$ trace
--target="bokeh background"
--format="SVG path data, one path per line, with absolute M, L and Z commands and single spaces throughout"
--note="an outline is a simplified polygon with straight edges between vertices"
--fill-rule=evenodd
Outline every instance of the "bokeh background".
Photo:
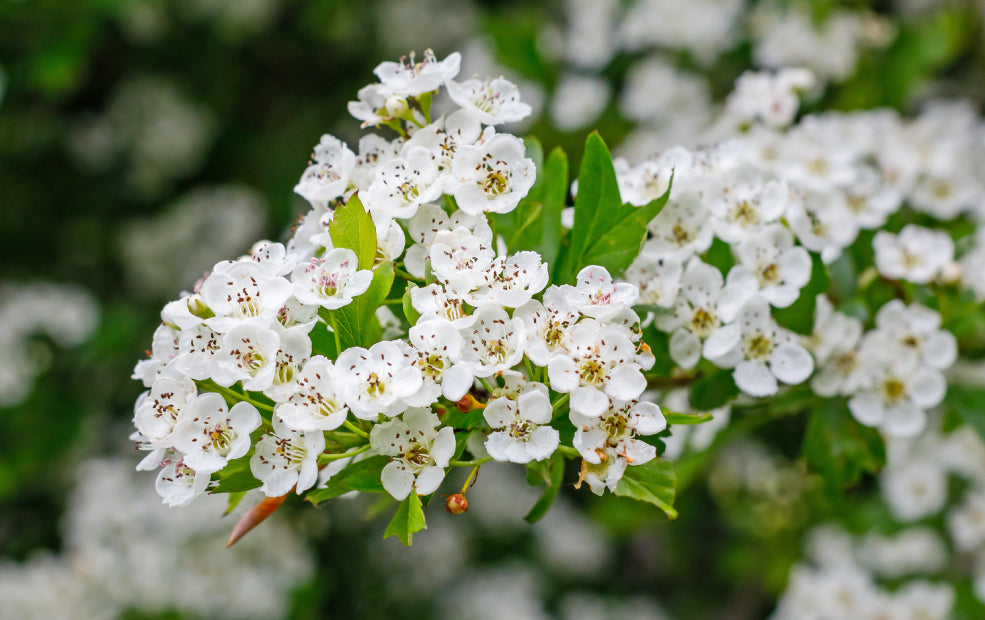
M 891 108 L 910 115 L 935 98 L 959 99 L 980 115 L 985 97 L 985 0 L 802 1 L 798 0 L 600 0 L 471 2 L 458 0 L 0 0 L 0 581 L 0 618 L 564 618 L 767 618 L 788 585 L 792 568 L 813 550 L 854 545 L 844 530 L 816 527 L 837 518 L 859 525 L 887 517 L 876 478 L 864 479 L 852 507 L 833 506 L 817 492 L 821 484 L 798 458 L 804 420 L 768 420 L 736 430 L 722 411 L 713 422 L 672 440 L 671 453 L 684 459 L 677 523 L 627 499 L 587 497 L 567 489 L 546 520 L 530 527 L 521 518 L 537 496 L 518 469 L 485 468 L 470 498 L 473 510 L 457 518 L 429 509 L 429 527 L 408 551 L 381 533 L 387 517 L 375 518 L 366 500 L 343 498 L 320 510 L 289 501 L 276 516 L 228 552 L 221 547 L 235 517 L 221 518 L 224 500 L 210 497 L 185 510 L 160 507 L 151 475 L 132 471 L 139 458 L 128 441 L 134 399 L 143 388 L 129 376 L 149 344 L 163 304 L 194 284 L 216 261 L 243 253 L 259 238 L 283 239 L 306 206 L 292 191 L 319 136 L 329 132 L 355 145 L 361 130 L 345 109 L 378 63 L 414 51 L 463 52 L 463 75 L 503 75 L 517 83 L 535 115 L 515 131 L 537 136 L 547 149 L 560 144 L 577 163 L 586 132 L 597 128 L 615 151 L 634 161 L 676 144 L 694 145 L 739 76 L 748 69 L 806 65 L 818 78 L 805 110 Z M 985 618 L 973 581 L 957 577 L 955 617 Z M 930 554 L 948 552 L 932 540 L 920 539 Z

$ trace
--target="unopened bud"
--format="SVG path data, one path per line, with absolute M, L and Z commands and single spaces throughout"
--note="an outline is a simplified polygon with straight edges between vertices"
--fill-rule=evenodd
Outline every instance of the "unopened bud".
M 457 515 L 464 513 L 468 510 L 468 502 L 464 494 L 458 493 L 449 496 L 446 500 L 446 509 L 450 514 Z
M 409 107 L 406 98 L 394 94 L 393 96 L 389 97 L 384 106 L 386 113 L 393 118 L 401 118 L 407 114 L 409 110 Z
M 466 413 L 476 409 L 483 409 L 486 405 L 478 401 L 470 394 L 466 394 L 464 397 L 455 403 L 456 406 L 461 412 Z
M 187 306 L 189 311 L 192 315 L 202 319 L 211 318 L 215 316 L 214 312 L 204 303 L 200 294 L 196 293 L 187 298 Z

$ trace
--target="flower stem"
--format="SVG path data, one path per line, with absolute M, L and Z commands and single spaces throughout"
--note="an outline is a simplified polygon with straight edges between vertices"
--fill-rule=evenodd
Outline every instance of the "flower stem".
M 364 438 L 369 438 L 369 433 L 366 432 L 358 427 L 348 420 L 346 420 L 342 423 L 345 427 L 354 433 Z
M 552 418 L 557 417 L 560 411 L 559 410 L 565 406 L 568 402 L 570 398 L 570 394 L 565 393 L 555 402 L 553 403 L 552 412 Z
M 467 461 L 453 460 L 455 459 L 449 461 L 449 466 L 454 467 L 477 467 L 483 464 L 492 460 L 492 457 L 487 456 L 480 459 Z
M 349 458 L 368 451 L 371 447 L 368 443 L 356 449 L 342 453 L 330 454 L 322 454 L 318 456 L 318 463 L 323 465 L 333 461 Z

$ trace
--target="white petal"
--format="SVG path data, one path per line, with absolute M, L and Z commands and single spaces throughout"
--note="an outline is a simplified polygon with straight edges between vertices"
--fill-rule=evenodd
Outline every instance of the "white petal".
M 646 388 L 646 380 L 640 370 L 635 364 L 625 364 L 617 367 L 611 372 L 609 381 L 608 381 L 605 392 L 614 398 L 625 401 L 633 400 L 639 397 Z
M 705 341 L 703 349 L 703 354 L 707 359 L 712 360 L 725 357 L 739 346 L 741 338 L 741 331 L 738 324 L 732 323 L 718 328 L 711 332 Z
M 736 385 L 744 392 L 752 396 L 760 397 L 773 395 L 778 391 L 778 385 L 776 379 L 763 362 L 747 360 L 740 363 L 736 366 L 733 375 Z
M 865 426 L 875 427 L 881 425 L 885 417 L 885 412 L 883 403 L 877 394 L 870 392 L 865 392 L 856 395 L 849 400 L 848 405 L 851 412 L 856 419 Z
M 419 495 L 428 495 L 436 491 L 445 477 L 445 472 L 444 468 L 436 466 L 431 466 L 423 469 L 418 475 L 414 486 Z
M 672 335 L 669 341 L 669 352 L 671 357 L 681 368 L 688 369 L 693 368 L 697 363 L 701 355 L 701 341 L 696 335 L 682 328 L 678 328 Z
M 814 364 L 813 359 L 806 349 L 796 344 L 788 343 L 777 346 L 769 356 L 770 369 L 776 378 L 788 384 L 798 384 L 806 380 L 813 371 Z
M 921 433 L 925 427 L 927 417 L 925 412 L 913 404 L 905 402 L 886 410 L 884 420 L 881 428 L 889 435 L 895 437 L 913 437 Z
M 381 476 L 381 481 L 384 488 L 395 499 L 400 501 L 406 498 L 414 484 L 414 475 L 401 464 L 396 461 L 392 461 L 384 467 Z
M 945 378 L 939 371 L 924 367 L 914 372 L 906 382 L 907 394 L 917 407 L 924 409 L 935 406 L 943 400 L 947 387 Z

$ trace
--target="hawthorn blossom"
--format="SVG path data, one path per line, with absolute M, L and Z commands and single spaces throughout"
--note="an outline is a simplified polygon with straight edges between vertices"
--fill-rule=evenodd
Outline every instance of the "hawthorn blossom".
M 379 64 L 373 71 L 381 81 L 392 93 L 402 96 L 416 96 L 438 89 L 441 85 L 457 76 L 461 61 L 461 55 L 457 52 L 448 55 L 445 59 L 438 61 L 431 49 L 424 51 L 422 62 L 417 62 L 413 52 L 407 57 L 401 58 L 398 62 L 386 61 Z
M 294 390 L 288 398 L 275 406 L 274 413 L 288 428 L 301 432 L 334 430 L 343 424 L 349 411 L 342 396 L 335 368 L 332 362 L 323 356 L 317 355 L 308 359 L 296 378 Z
M 353 298 L 364 293 L 370 285 L 373 275 L 371 271 L 358 269 L 358 260 L 354 251 L 347 248 L 337 248 L 327 251 L 324 256 L 311 260 L 296 267 L 292 275 L 294 295 L 299 302 L 332 310 L 348 305 Z
M 272 419 L 273 432 L 264 434 L 257 442 L 254 454 L 250 459 L 250 471 L 256 479 L 262 482 L 261 490 L 267 497 L 280 497 L 290 492 L 293 488 L 299 495 L 314 485 L 318 477 L 317 457 L 325 450 L 325 438 L 321 430 L 309 431 L 298 431 L 290 428 L 275 414 Z
M 513 317 L 522 321 L 524 326 L 525 341 L 523 347 L 526 355 L 534 364 L 544 367 L 556 354 L 565 354 L 564 344 L 567 332 L 582 316 L 571 306 L 561 287 L 551 286 L 543 294 L 543 303 L 533 299 L 515 310 Z
M 326 204 L 330 201 L 343 196 L 349 186 L 349 178 L 356 164 L 356 156 L 343 142 L 330 135 L 324 135 L 314 150 L 312 161 L 293 190 L 311 203 Z
M 211 378 L 222 387 L 229 387 L 240 380 L 245 390 L 262 391 L 272 386 L 277 368 L 278 353 L 281 349 L 279 334 L 274 330 L 250 324 L 242 324 L 230 330 L 225 336 L 222 347 L 213 355 Z
M 535 163 L 526 157 L 522 140 L 509 134 L 494 134 L 489 127 L 477 144 L 459 148 L 452 163 L 452 174 L 458 185 L 453 192 L 459 208 L 467 213 L 476 215 L 484 212 L 505 213 L 512 211 L 531 188 L 535 179 Z
M 366 204 L 374 217 L 379 216 L 404 219 L 413 217 L 420 205 L 436 200 L 442 195 L 442 178 L 439 173 L 438 162 L 435 154 L 430 149 L 410 144 L 399 156 L 380 165 L 376 172 L 376 177 L 369 189 L 366 198 Z
M 738 285 L 744 288 L 757 287 L 759 294 L 775 307 L 788 307 L 800 296 L 800 290 L 809 282 L 811 275 L 811 259 L 804 247 L 794 246 L 793 234 L 785 227 L 779 224 L 773 224 L 741 242 L 735 247 L 735 254 L 739 263 L 729 271 L 727 282 L 731 285 L 743 280 L 750 282 Z
M 873 247 L 875 251 L 875 263 L 881 275 L 891 279 L 901 279 L 920 284 L 925 284 L 937 278 L 945 268 L 953 262 L 954 254 L 954 243 L 947 233 L 910 224 L 905 226 L 897 236 L 882 230 L 877 232 L 873 240 Z
M 261 416 L 252 404 L 240 402 L 229 409 L 220 394 L 209 392 L 201 394 L 182 409 L 172 435 L 175 449 L 184 453 L 184 464 L 199 473 L 209 473 L 221 470 L 229 461 L 244 456 L 251 446 L 250 434 L 261 424 Z
M 274 320 L 292 291 L 291 283 L 283 277 L 267 275 L 261 266 L 251 261 L 243 261 L 234 264 L 209 276 L 202 285 L 200 290 L 203 302 L 215 316 L 204 321 L 208 326 L 221 333 L 225 333 L 244 322 L 265 326 Z
M 490 125 L 517 122 L 530 115 L 532 107 L 520 101 L 519 91 L 514 83 L 501 77 L 482 81 L 473 78 L 462 82 L 448 81 L 446 85 L 451 99 L 464 110 L 473 115 L 483 124 Z
M 637 399 L 646 387 L 641 366 L 637 359 L 635 346 L 630 339 L 625 328 L 614 325 L 604 325 L 593 319 L 584 319 L 568 331 L 565 343 L 566 354 L 554 356 L 548 363 L 548 374 L 552 389 L 564 393 L 570 393 L 570 409 L 586 416 L 596 416 L 603 413 L 610 397 L 625 401 Z
M 397 415 L 407 407 L 404 398 L 413 396 L 420 388 L 423 380 L 421 370 L 410 363 L 396 343 L 389 341 L 382 341 L 371 346 L 369 350 L 359 347 L 351 347 L 340 353 L 335 363 L 337 383 L 346 403 L 357 418 L 374 421 L 380 413 L 390 417 Z
M 384 489 L 398 501 L 404 500 L 413 488 L 418 495 L 428 495 L 437 490 L 445 476 L 445 470 L 455 450 L 454 430 L 450 427 L 436 428 L 439 424 L 437 415 L 425 408 L 409 408 L 400 419 L 395 418 L 374 426 L 370 434 L 370 444 L 376 452 L 391 457 L 391 461 L 383 469 L 381 479 Z
M 475 291 L 469 294 L 467 298 L 470 305 L 477 306 L 487 303 L 491 303 L 510 308 L 516 308 L 531 300 L 532 296 L 542 291 L 549 281 L 549 271 L 547 263 L 543 262 L 539 254 L 531 251 L 522 251 L 506 257 L 494 259 L 484 274 L 482 282 Z
M 409 331 L 408 338 L 410 344 L 405 351 L 413 366 L 418 368 L 424 380 L 420 389 L 414 394 L 404 397 L 404 401 L 413 406 L 429 406 L 442 396 L 453 402 L 460 400 L 473 384 L 474 376 L 467 364 L 462 362 L 465 342 L 460 332 L 451 324 L 446 321 L 435 318 L 418 321 Z
M 902 355 L 899 347 L 884 347 L 876 340 L 870 340 L 862 346 L 867 350 L 874 378 L 870 386 L 856 393 L 849 401 L 848 405 L 854 417 L 864 425 L 878 427 L 891 436 L 910 437 L 919 433 L 926 427 L 926 410 L 937 405 L 942 401 L 946 391 L 946 382 L 942 373 L 937 369 L 917 363 L 910 357 Z
M 626 465 L 641 465 L 656 457 L 656 447 L 635 438 L 640 435 L 653 435 L 666 429 L 666 422 L 658 405 L 648 402 L 627 402 L 610 399 L 607 408 L 600 417 L 582 415 L 573 410 L 570 415 L 572 423 L 576 428 L 573 445 L 589 466 L 600 466 L 609 459 L 621 460 L 621 464 L 606 472 L 605 483 L 612 491 L 621 477 Z M 588 479 L 593 491 L 599 493 L 598 486 Z M 608 467 L 612 467 L 613 463 L 608 463 Z
M 194 499 L 203 493 L 210 483 L 210 474 L 206 472 L 198 472 L 187 465 L 181 455 L 172 452 L 170 456 L 162 461 L 163 466 L 155 481 L 155 489 L 162 498 L 162 502 L 172 507 L 181 507 L 189 505 Z
M 437 284 L 432 284 L 425 287 L 411 288 L 411 303 L 413 308 L 424 317 L 433 317 L 440 318 L 449 322 L 458 329 L 464 329 L 470 327 L 475 322 L 475 317 L 466 310 L 464 297 Z
M 639 290 L 639 304 L 657 305 L 668 308 L 674 305 L 680 286 L 681 278 L 683 274 L 683 266 L 680 260 L 672 256 L 665 257 L 660 255 L 658 250 L 651 244 L 647 242 L 635 260 L 626 271 L 623 278 Z
M 464 362 L 477 377 L 486 377 L 508 369 L 520 362 L 523 356 L 524 330 L 523 322 L 517 318 L 510 318 L 504 309 L 496 305 L 488 304 L 480 307 L 473 313 L 474 323 L 462 332 L 466 342 Z
M 145 461 L 160 461 L 165 450 L 173 445 L 172 434 L 182 409 L 196 397 L 197 391 L 195 384 L 190 378 L 179 373 L 171 372 L 160 376 L 156 379 L 150 389 L 144 392 L 138 397 L 134 409 L 133 423 L 139 434 L 139 441 L 152 451 Z
M 522 463 L 550 458 L 559 445 L 559 432 L 550 426 L 553 411 L 546 385 L 539 383 L 524 383 L 511 393 L 492 398 L 483 410 L 483 416 L 494 432 L 486 439 L 485 448 L 494 460 Z
M 608 271 L 603 267 L 591 265 L 584 268 L 577 274 L 575 286 L 563 285 L 561 289 L 571 307 L 584 315 L 603 321 L 608 321 L 623 311 L 631 308 L 640 294 L 634 285 L 624 282 L 614 283 Z

